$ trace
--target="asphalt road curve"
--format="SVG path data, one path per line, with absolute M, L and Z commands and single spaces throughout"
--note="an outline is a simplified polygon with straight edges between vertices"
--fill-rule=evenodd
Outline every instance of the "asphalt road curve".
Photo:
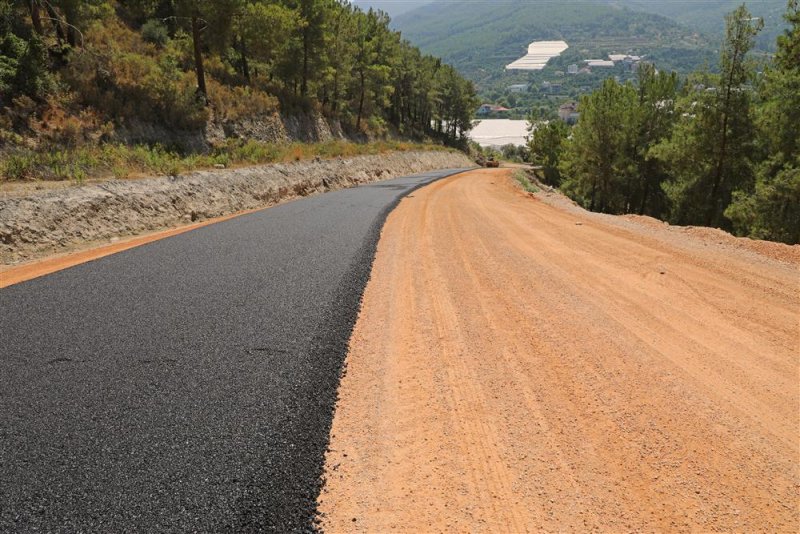
M 304 199 L 182 234 L 0 290 L 0 531 L 107 532 L 145 532 L 306 531 L 312 529 L 339 374 L 384 219 L 400 198 L 415 188 L 457 171 L 449 170 L 402 178 Z

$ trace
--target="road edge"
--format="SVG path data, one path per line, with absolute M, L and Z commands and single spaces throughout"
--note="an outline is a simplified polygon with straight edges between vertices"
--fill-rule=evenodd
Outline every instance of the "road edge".
M 427 182 L 418 184 L 399 196 L 382 210 L 372 223 L 361 247 L 335 290 L 335 296 L 331 305 L 324 313 L 324 328 L 319 330 L 325 334 L 315 336 L 313 343 L 314 349 L 310 357 L 329 367 L 330 383 L 317 390 L 317 405 L 303 422 L 311 421 L 311 417 L 318 417 L 314 424 L 309 424 L 309 428 L 325 428 L 323 442 L 313 444 L 312 456 L 316 458 L 312 484 L 307 486 L 310 490 L 304 501 L 310 505 L 303 525 L 298 525 L 299 529 L 309 528 L 318 532 L 321 520 L 318 508 L 318 500 L 325 483 L 325 459 L 330 443 L 330 434 L 338 400 L 339 385 L 346 371 L 346 359 L 352 334 L 361 309 L 365 290 L 370 278 L 383 228 L 389 215 L 409 195 L 440 180 L 475 170 L 475 168 L 455 169 Z

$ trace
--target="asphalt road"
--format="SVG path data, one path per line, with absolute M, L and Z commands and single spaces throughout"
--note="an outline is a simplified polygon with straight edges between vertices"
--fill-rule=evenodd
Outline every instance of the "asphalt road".
M 0 531 L 111 532 L 154 532 L 297 531 L 312 530 L 339 375 L 383 222 L 398 200 L 415 188 L 455 171 L 441 171 L 349 189 L 300 200 L 172 237 L 0 290 Z

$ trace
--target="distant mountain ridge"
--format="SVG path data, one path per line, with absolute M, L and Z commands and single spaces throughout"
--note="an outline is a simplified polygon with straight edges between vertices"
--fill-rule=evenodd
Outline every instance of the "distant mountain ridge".
M 724 17 L 742 4 L 744 0 L 606 0 L 611 4 L 615 4 L 630 8 L 662 15 L 695 29 L 706 33 L 713 38 L 721 38 L 725 26 Z M 758 39 L 758 44 L 762 47 L 770 50 L 774 48 L 777 35 L 784 30 L 785 24 L 783 17 L 787 4 L 787 0 L 748 0 L 744 3 L 753 16 L 763 18 L 765 26 Z
M 609 3 L 662 15 L 703 31 L 716 32 L 724 28 L 724 16 L 742 4 L 744 0 L 674 0 L 670 1 L 658 0 L 607 0 Z M 747 0 L 745 3 L 749 11 L 755 16 L 764 18 L 767 26 L 767 31 L 774 31 L 773 25 L 782 25 L 781 19 L 787 4 L 786 0 Z
M 372 7 L 386 11 L 394 20 L 393 26 L 405 32 L 412 40 L 417 38 L 420 32 L 417 26 L 420 21 L 441 12 L 441 9 L 449 9 L 453 12 L 465 10 L 476 13 L 494 10 L 503 11 L 505 6 L 516 4 L 525 4 L 545 10 L 561 7 L 575 7 L 580 8 L 589 4 L 599 4 L 611 7 L 624 8 L 664 16 L 695 31 L 703 32 L 712 41 L 720 40 L 724 29 L 724 17 L 741 4 L 743 0 L 531 0 L 493 2 L 474 0 L 354 0 L 355 4 L 365 9 Z M 787 4 L 786 0 L 748 0 L 746 4 L 752 15 L 764 19 L 765 26 L 758 39 L 759 47 L 769 50 L 773 49 L 777 35 L 786 27 L 783 17 Z
M 351 0 L 353 4 L 361 8 L 366 11 L 370 8 L 377 9 L 386 12 L 393 18 L 431 3 L 434 0 Z
M 459 69 L 461 73 L 479 83 L 502 74 L 504 66 L 524 54 L 530 42 L 538 40 L 566 40 L 571 47 L 564 56 L 569 60 L 587 59 L 595 55 L 604 56 L 609 53 L 637 53 L 656 58 L 665 69 L 688 70 L 714 58 L 713 48 L 705 37 L 664 16 L 633 10 L 601 0 L 574 2 L 555 2 L 551 0 L 509 0 L 501 2 L 479 2 L 464 0 L 440 0 L 395 17 L 393 26 L 402 31 L 404 36 L 424 51 L 441 57 Z

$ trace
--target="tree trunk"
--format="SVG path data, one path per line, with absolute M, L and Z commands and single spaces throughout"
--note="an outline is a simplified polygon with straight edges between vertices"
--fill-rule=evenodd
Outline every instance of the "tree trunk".
M 58 44 L 61 45 L 66 38 L 62 24 L 62 20 L 61 18 L 49 2 L 45 2 L 45 6 L 48 16 L 50 19 L 56 33 L 57 39 Z
M 241 61 L 242 73 L 249 85 L 251 80 L 246 44 L 244 37 L 240 35 L 240 49 Z
M 35 32 L 39 35 L 43 35 L 43 29 L 40 14 L 38 0 L 29 0 L 28 4 L 30 12 L 32 24 Z
M 207 104 L 207 92 L 204 69 L 203 59 L 202 55 L 201 30 L 199 26 L 199 21 L 197 16 L 191 16 L 191 22 L 194 53 L 195 67 L 198 87 L 197 92 L 202 98 L 205 104 Z
M 739 37 L 737 34 L 736 45 L 730 67 L 730 73 L 726 89 L 723 112 L 722 137 L 719 158 L 716 166 L 705 224 L 706 226 L 710 226 L 716 215 L 717 197 L 719 193 L 719 189 L 723 180 L 723 173 L 726 155 L 728 136 L 728 124 L 733 77 L 738 59 L 739 51 L 738 45 L 739 41 Z
M 77 46 L 78 36 L 79 33 L 76 27 L 78 17 L 77 8 L 75 5 L 70 5 L 68 9 L 63 9 L 66 26 L 66 31 L 67 41 L 70 46 L 73 47 Z
M 649 195 L 650 187 L 650 179 L 647 177 L 645 177 L 644 182 L 644 188 L 643 192 L 642 199 L 639 211 L 639 215 L 644 215 Z
M 333 85 L 332 106 L 331 104 L 332 113 L 336 116 L 338 110 L 339 94 L 339 70 L 340 69 L 336 68 L 334 76 Z
M 73 48 L 77 46 L 77 31 L 71 22 L 67 21 L 67 41 L 69 45 Z
M 301 92 L 301 96 L 306 97 L 308 92 L 308 74 L 309 52 L 309 42 L 308 31 L 306 28 L 303 33 L 303 62 L 302 75 Z
M 362 69 L 359 74 L 360 74 L 360 96 L 356 127 L 360 129 L 361 121 L 363 113 L 364 102 L 365 96 L 365 75 Z

